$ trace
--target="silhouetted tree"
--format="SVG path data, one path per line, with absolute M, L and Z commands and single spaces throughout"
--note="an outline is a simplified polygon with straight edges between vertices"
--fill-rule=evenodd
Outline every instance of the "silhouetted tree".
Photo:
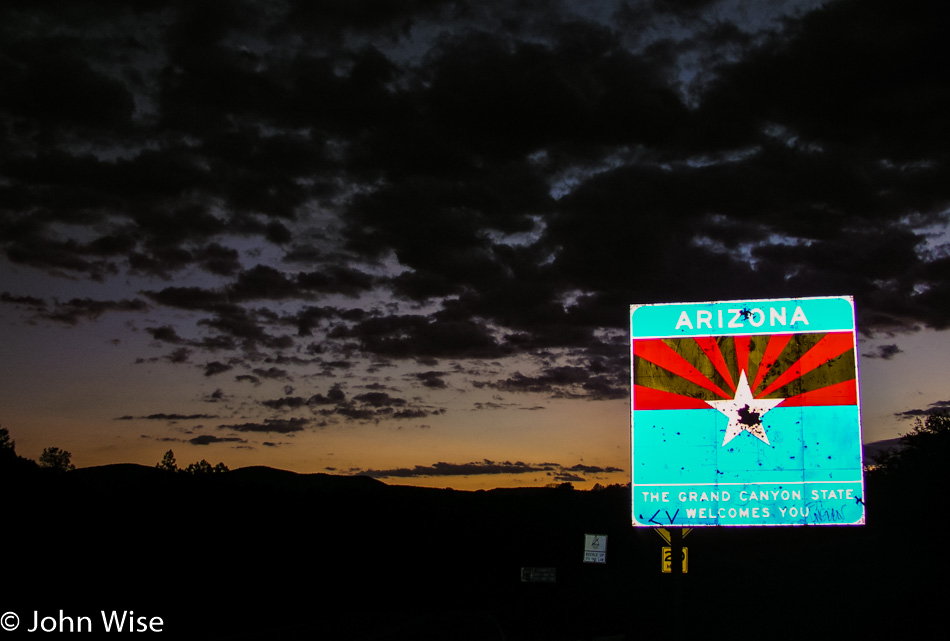
M 43 450 L 39 459 L 39 464 L 41 468 L 59 472 L 74 470 L 75 466 L 71 462 L 71 453 L 56 447 L 48 447 Z
M 18 458 L 15 452 L 15 443 L 9 434 L 8 428 L 0 427 L 0 466 L 6 468 L 14 464 Z
M 15 442 L 10 436 L 8 429 L 0 426 L 0 451 L 5 451 L 9 450 L 11 452 L 15 452 Z
M 916 418 L 912 431 L 901 436 L 901 449 L 889 449 L 875 457 L 879 472 L 888 477 L 906 481 L 913 480 L 917 481 L 932 480 L 947 482 L 946 467 L 950 451 L 950 414 L 931 414 L 923 420 Z
M 23 474 L 35 472 L 38 468 L 37 463 L 34 461 L 17 455 L 15 451 L 15 441 L 11 438 L 7 428 L 0 427 L 0 470 L 5 474 Z
M 179 470 L 174 454 L 172 450 L 168 450 L 164 455 L 162 460 L 155 466 L 159 469 L 171 472 L 178 472 Z
M 229 471 L 229 469 L 221 462 L 212 467 L 210 463 L 207 460 L 203 459 L 200 461 L 190 464 L 185 468 L 182 471 L 186 473 L 195 475 L 220 473 Z

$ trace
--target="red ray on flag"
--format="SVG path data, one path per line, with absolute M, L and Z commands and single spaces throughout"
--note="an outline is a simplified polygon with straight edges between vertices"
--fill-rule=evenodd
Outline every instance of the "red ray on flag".
M 733 380 L 719 346 L 717 340 L 713 337 L 698 337 L 694 339 L 710 361 L 732 390 L 734 393 L 736 390 L 736 384 Z
M 673 374 L 687 380 L 711 391 L 723 398 L 732 398 L 732 395 L 725 392 L 679 354 L 661 340 L 649 340 L 645 341 L 635 341 L 634 346 L 635 356 L 639 356 L 650 362 L 654 363 Z
M 810 391 L 786 399 L 777 407 L 827 406 L 832 405 L 857 405 L 857 381 L 853 379 L 841 383 Z
M 799 378 L 821 365 L 853 348 L 853 336 L 849 333 L 828 333 L 821 340 L 766 388 L 760 392 L 756 393 L 755 396 L 761 398 L 786 385 L 795 379 Z
M 752 391 L 757 389 L 766 375 L 773 366 L 791 338 L 789 334 L 775 335 L 770 337 L 762 360 L 759 365 L 754 381 L 751 386 Z
M 732 399 L 736 393 L 736 379 L 745 371 L 755 398 L 782 398 L 782 394 L 788 394 L 781 407 L 857 404 L 857 384 L 853 355 L 848 359 L 848 353 L 854 350 L 854 338 L 850 332 L 825 333 L 785 334 L 756 336 L 638 339 L 633 341 L 633 409 L 702 409 L 711 407 L 706 401 Z

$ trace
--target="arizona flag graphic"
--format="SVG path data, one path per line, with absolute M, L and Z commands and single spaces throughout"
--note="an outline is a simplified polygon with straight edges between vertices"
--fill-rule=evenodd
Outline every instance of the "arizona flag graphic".
M 633 524 L 648 526 L 859 524 L 864 522 L 861 438 L 853 300 L 849 297 L 648 305 L 631 307 L 631 371 Z

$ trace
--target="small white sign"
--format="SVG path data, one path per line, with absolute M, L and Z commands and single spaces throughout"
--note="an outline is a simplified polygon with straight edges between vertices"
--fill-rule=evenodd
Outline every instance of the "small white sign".
M 528 583 L 552 583 L 556 582 L 556 569 L 552 567 L 521 567 L 521 581 Z
M 606 563 L 607 535 L 585 534 L 584 563 Z

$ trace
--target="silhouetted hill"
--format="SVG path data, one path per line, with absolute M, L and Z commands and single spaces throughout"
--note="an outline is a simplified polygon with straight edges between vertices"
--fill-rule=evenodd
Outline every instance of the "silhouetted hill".
M 227 476 L 228 482 L 238 485 L 248 486 L 252 485 L 286 489 L 295 491 L 303 489 L 325 491 L 331 490 L 342 491 L 377 490 L 386 486 L 381 481 L 365 476 L 344 476 L 321 473 L 301 474 L 289 471 L 277 469 L 265 466 L 251 466 L 232 470 Z
M 873 465 L 879 454 L 892 449 L 899 450 L 902 445 L 900 436 L 899 438 L 886 439 L 863 444 L 863 458 L 865 465 Z
M 690 573 L 679 581 L 659 572 L 661 540 L 653 530 L 630 527 L 630 489 L 618 485 L 594 492 L 562 488 L 501 489 L 475 492 L 387 485 L 371 478 L 295 473 L 261 466 L 223 473 L 193 476 L 136 465 L 110 465 L 57 474 L 27 473 L 6 487 L 4 608 L 51 613 L 122 608 L 165 617 L 165 633 L 214 639 L 277 638 L 361 639 L 463 638 L 454 625 L 470 627 L 485 639 L 575 639 L 622 634 L 635 638 L 671 632 L 720 636 L 715 630 L 769 630 L 769 638 L 800 638 L 804 630 L 835 634 L 879 633 L 892 623 L 877 616 L 892 611 L 893 588 L 914 589 L 947 569 L 939 556 L 924 563 L 909 560 L 905 524 L 917 516 L 904 512 L 905 499 L 883 475 L 868 475 L 868 527 L 700 529 L 689 534 Z M 583 541 L 586 533 L 607 535 L 607 565 L 583 564 Z M 555 583 L 522 582 L 524 567 L 555 568 Z M 915 589 L 915 599 L 923 606 L 934 593 Z M 799 625 L 776 627 L 776 617 L 792 617 Z
M 69 484 L 104 485 L 137 485 L 160 482 L 166 479 L 167 474 L 153 466 L 145 466 L 137 464 L 120 463 L 74 469 L 69 474 Z

